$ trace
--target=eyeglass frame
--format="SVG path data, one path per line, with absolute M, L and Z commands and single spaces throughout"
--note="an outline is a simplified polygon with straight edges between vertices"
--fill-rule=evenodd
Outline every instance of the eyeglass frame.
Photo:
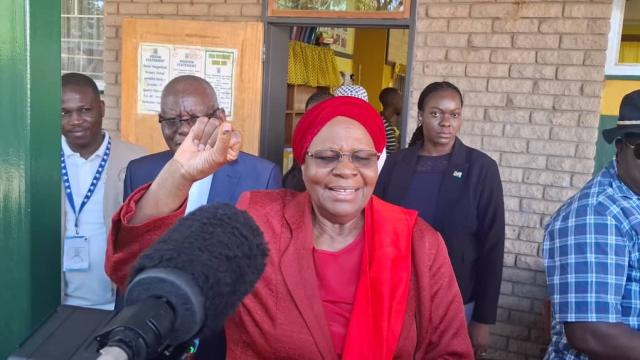
M 343 157 L 348 156 L 350 163 L 359 168 L 364 167 L 353 162 L 352 154 L 359 152 L 365 152 L 376 155 L 376 164 L 382 154 L 372 150 L 361 149 L 350 152 L 343 152 L 338 150 L 332 149 L 320 149 L 313 151 L 308 151 L 304 154 L 312 159 L 323 161 L 315 154 L 321 151 L 329 151 L 334 154 L 338 154 L 338 159 L 329 164 L 318 164 L 318 166 L 323 167 L 329 169 L 334 169 L 343 158 Z M 373 163 L 368 166 L 372 166 L 374 162 Z
M 181 127 L 183 122 L 187 122 L 191 126 L 195 125 L 198 118 L 202 117 L 206 117 L 210 119 L 212 118 L 216 118 L 216 113 L 221 110 L 224 111 L 223 107 L 218 107 L 209 114 L 200 116 L 194 115 L 189 116 L 189 117 L 184 119 L 177 116 L 165 118 L 162 114 L 158 113 L 158 121 L 161 125 L 166 124 L 165 126 L 167 126 L 171 128 L 178 129 Z M 178 122 L 174 125 L 168 125 L 172 122 L 177 120 Z

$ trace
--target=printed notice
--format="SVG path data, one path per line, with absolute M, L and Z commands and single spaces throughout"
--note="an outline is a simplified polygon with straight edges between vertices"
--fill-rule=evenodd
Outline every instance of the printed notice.
M 145 113 L 155 113 L 159 112 L 160 106 L 160 99 L 162 90 L 170 78 L 170 47 L 159 45 L 147 45 L 141 44 L 139 52 L 140 56 L 139 61 L 138 98 L 138 112 Z
M 232 118 L 233 100 L 234 68 L 236 56 L 235 50 L 214 50 L 212 51 L 206 51 L 205 74 L 205 79 L 215 88 L 218 99 L 219 106 L 225 109 L 227 118 Z
M 162 89 L 173 78 L 184 75 L 194 75 L 205 79 L 212 85 L 216 92 L 220 108 L 224 108 L 228 119 L 232 119 L 235 75 L 235 65 L 238 52 L 234 49 L 224 49 L 160 44 L 140 43 L 139 50 L 138 105 L 137 113 L 156 114 L 160 112 L 160 104 Z
M 172 60 L 171 66 L 172 72 L 172 78 L 183 75 L 193 75 L 203 77 L 203 60 L 204 52 L 202 48 L 175 47 L 174 45 L 171 58 Z

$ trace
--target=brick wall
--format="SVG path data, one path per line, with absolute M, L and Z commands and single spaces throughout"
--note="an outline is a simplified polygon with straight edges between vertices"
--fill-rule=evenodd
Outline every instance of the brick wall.
M 496 358 L 515 359 L 539 359 L 544 348 L 546 335 L 543 331 L 543 302 L 547 295 L 542 261 L 540 257 L 544 223 L 561 203 L 574 193 L 589 179 L 593 169 L 599 112 L 600 97 L 611 8 L 610 1 L 557 1 L 419 0 L 410 110 L 411 128 L 415 127 L 417 98 L 422 88 L 430 82 L 446 79 L 458 85 L 463 92 L 465 103 L 461 136 L 467 144 L 484 150 L 499 163 L 504 188 L 507 226 L 505 264 L 497 326 L 493 328 L 492 351 Z
M 104 21 L 105 29 L 104 57 L 105 89 L 103 98 L 106 105 L 106 113 L 102 126 L 110 130 L 118 130 L 120 114 L 120 67 L 121 27 L 122 19 L 126 17 L 147 18 L 184 19 L 227 21 L 259 21 L 261 17 L 262 5 L 261 0 L 105 0 L 105 17 Z

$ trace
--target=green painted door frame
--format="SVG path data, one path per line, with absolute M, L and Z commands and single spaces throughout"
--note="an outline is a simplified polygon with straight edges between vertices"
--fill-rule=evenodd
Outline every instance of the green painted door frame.
M 0 113 L 2 126 L 0 133 L 0 358 L 5 359 L 60 303 L 60 182 L 59 178 L 60 120 L 60 0 L 0 0 Z

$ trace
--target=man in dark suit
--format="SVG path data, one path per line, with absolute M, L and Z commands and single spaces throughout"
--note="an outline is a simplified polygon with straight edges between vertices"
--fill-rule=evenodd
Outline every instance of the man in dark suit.
M 224 119 L 224 109 L 219 108 L 216 93 L 210 84 L 203 79 L 195 76 L 180 76 L 170 81 L 163 90 L 161 98 L 161 111 L 159 115 L 163 136 L 169 150 L 142 157 L 131 161 L 127 166 L 124 183 L 124 199 L 139 187 L 154 180 L 166 163 L 172 158 L 174 153 L 186 137 L 198 118 L 204 116 Z M 235 162 L 226 165 L 207 178 L 197 182 L 192 186 L 187 202 L 187 212 L 201 205 L 221 202 L 235 204 L 241 193 L 248 190 L 281 188 L 282 174 L 277 165 L 264 159 L 241 152 Z M 225 336 L 221 333 L 202 340 L 196 355 L 196 359 L 216 360 L 225 358 Z
M 173 154 L 184 140 L 199 116 L 217 117 L 224 110 L 219 108 L 216 93 L 209 83 L 203 79 L 195 76 L 180 76 L 170 81 L 163 90 L 161 101 L 161 110 L 159 118 L 164 139 L 170 150 L 164 151 L 139 158 L 130 162 L 127 168 L 124 183 L 124 195 L 125 199 L 137 188 L 149 182 L 153 181 L 165 164 L 172 158 Z M 192 209 L 198 205 L 221 202 L 234 204 L 242 192 L 249 190 L 281 188 L 281 171 L 276 165 L 269 161 L 246 153 L 241 152 L 237 160 L 216 172 L 212 177 L 204 179 L 201 184 L 195 184 L 190 194 L 188 202 L 188 209 Z

